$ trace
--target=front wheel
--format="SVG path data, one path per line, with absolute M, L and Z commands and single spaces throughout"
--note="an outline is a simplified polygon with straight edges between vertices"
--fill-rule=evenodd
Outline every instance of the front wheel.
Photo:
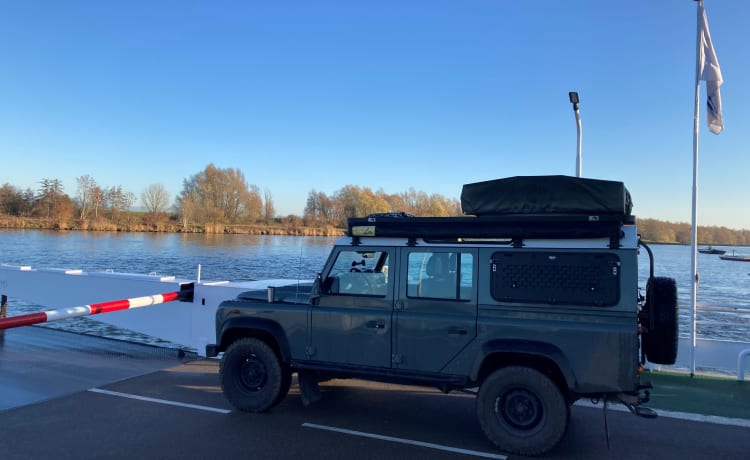
M 264 412 L 271 408 L 283 398 L 286 384 L 284 371 L 277 355 L 265 342 L 254 338 L 244 338 L 236 341 L 230 345 L 224 354 L 220 368 L 220 376 L 221 386 L 225 396 L 233 406 L 239 410 L 249 412 Z
M 522 455 L 539 455 L 552 449 L 562 438 L 566 431 L 569 419 L 569 408 L 560 390 L 550 379 L 540 372 L 530 368 L 514 366 L 500 369 L 491 374 L 481 386 L 477 398 L 476 405 L 478 420 L 487 437 L 501 450 Z

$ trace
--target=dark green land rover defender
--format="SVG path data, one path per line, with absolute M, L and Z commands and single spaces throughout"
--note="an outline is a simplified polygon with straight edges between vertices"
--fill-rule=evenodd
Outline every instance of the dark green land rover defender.
M 465 185 L 461 197 L 465 217 L 424 218 L 398 214 L 349 219 L 348 236 L 339 239 L 314 283 L 272 284 L 264 291 L 250 291 L 220 305 L 216 318 L 217 343 L 208 347 L 207 356 L 222 354 L 220 381 L 226 397 L 239 411 L 266 412 L 287 396 L 293 373 L 297 374 L 304 403 L 316 399 L 318 379 L 354 378 L 437 387 L 444 391 L 478 388 L 476 402 L 478 420 L 487 437 L 503 451 L 528 455 L 541 454 L 553 448 L 567 432 L 570 404 L 583 397 L 622 402 L 638 415 L 653 416 L 653 412 L 638 405 L 648 400 L 647 386 L 638 379 L 645 363 L 673 364 L 677 350 L 677 290 L 673 279 L 654 276 L 652 252 L 639 241 L 629 193 L 620 182 L 557 176 L 515 177 Z M 638 247 L 646 248 L 651 260 L 650 276 L 643 296 L 638 289 Z

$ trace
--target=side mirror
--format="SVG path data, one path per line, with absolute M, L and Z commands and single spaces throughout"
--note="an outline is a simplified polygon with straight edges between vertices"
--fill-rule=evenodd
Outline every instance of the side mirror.
M 319 298 L 320 298 L 322 281 L 321 280 L 321 274 L 319 273 L 316 277 L 311 288 L 310 299 L 311 304 L 316 305 Z

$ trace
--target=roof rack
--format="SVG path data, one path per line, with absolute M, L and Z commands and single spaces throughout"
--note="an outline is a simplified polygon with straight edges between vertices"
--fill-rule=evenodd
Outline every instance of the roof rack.
M 617 242 L 622 236 L 622 224 L 635 224 L 635 217 L 616 214 L 587 215 L 579 214 L 548 214 L 538 215 L 524 214 L 522 215 L 489 215 L 474 217 L 394 217 L 374 216 L 348 219 L 348 234 L 353 237 L 401 237 L 431 239 L 477 238 L 514 239 L 557 239 L 608 238 Z

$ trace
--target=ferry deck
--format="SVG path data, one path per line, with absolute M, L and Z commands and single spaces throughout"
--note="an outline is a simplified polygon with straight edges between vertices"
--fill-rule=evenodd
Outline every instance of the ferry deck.
M 460 392 L 444 395 L 435 389 L 407 387 L 352 380 L 334 380 L 321 385 L 323 400 L 305 408 L 294 383 L 287 399 L 267 414 L 247 414 L 234 411 L 222 395 L 218 380 L 218 361 L 202 359 L 175 349 L 165 349 L 32 326 L 5 331 L 0 347 L 0 456 L 3 460 L 54 458 L 138 458 L 153 459 L 218 458 L 293 459 L 306 458 L 425 459 L 512 458 L 495 449 L 481 432 L 474 414 L 474 395 Z M 655 372 L 651 406 L 661 413 L 655 421 L 636 417 L 613 404 L 606 413 L 601 406 L 584 401 L 572 407 L 570 428 L 562 442 L 545 459 L 702 459 L 706 458 L 745 459 L 750 456 L 746 440 L 750 432 L 750 390 L 746 381 L 700 378 Z

